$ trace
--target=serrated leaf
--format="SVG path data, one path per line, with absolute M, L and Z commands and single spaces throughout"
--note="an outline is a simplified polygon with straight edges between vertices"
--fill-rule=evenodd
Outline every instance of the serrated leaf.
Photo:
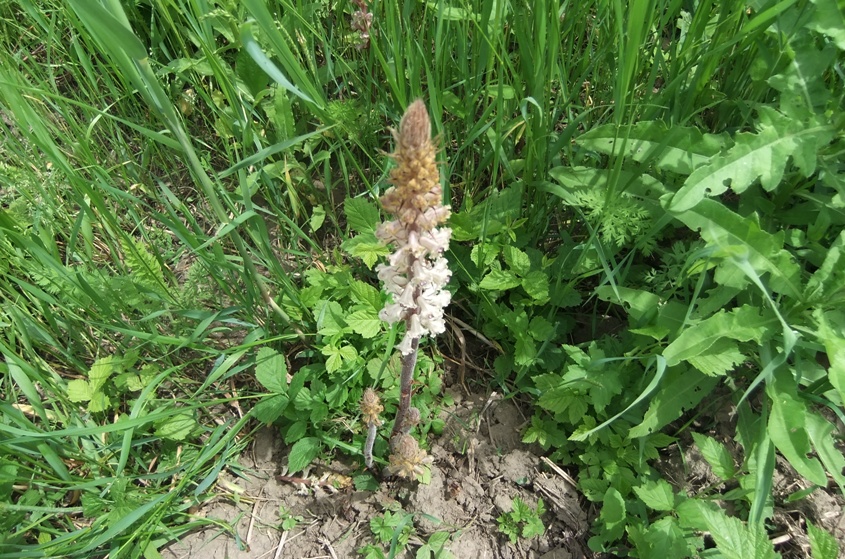
M 499 270 L 493 270 L 483 278 L 479 285 L 483 289 L 501 291 L 512 289 L 520 285 L 521 281 L 516 275 L 509 271 Z
M 645 436 L 655 432 L 693 408 L 706 396 L 711 393 L 719 381 L 719 377 L 712 377 L 701 374 L 694 370 L 677 367 L 667 371 L 659 390 L 653 397 L 641 423 L 629 430 L 629 437 L 634 438 Z
M 541 342 L 551 340 L 554 334 L 555 326 L 542 316 L 534 316 L 529 323 L 529 333 L 534 339 Z
M 612 124 L 596 127 L 577 137 L 576 143 L 586 148 L 610 155 L 619 155 L 638 162 L 652 165 L 656 168 L 686 175 L 705 163 L 713 156 L 719 153 L 729 140 L 725 137 L 701 133 L 698 128 L 675 126 L 668 126 L 664 121 L 647 121 L 631 125 L 616 126 Z
M 688 358 L 687 362 L 701 372 L 711 376 L 724 376 L 747 359 L 740 351 L 736 343 L 729 340 L 719 340 L 712 346 L 700 354 L 696 356 Z
M 648 527 L 648 529 L 644 536 L 645 541 L 649 544 L 649 554 L 640 553 L 641 557 L 671 558 L 690 557 L 692 551 L 688 545 L 684 533 L 680 528 L 676 519 L 670 516 L 666 516 L 658 520 Z
M 675 366 L 681 362 L 704 353 L 713 346 L 716 342 L 727 338 L 744 342 L 754 340 L 759 343 L 772 323 L 772 319 L 762 317 L 757 308 L 746 305 L 727 312 L 722 311 L 686 329 L 664 350 L 663 355 L 666 359 L 668 367 Z
M 92 393 L 100 392 L 103 387 L 110 376 L 122 366 L 121 360 L 115 356 L 108 356 L 96 360 L 91 366 L 88 373 Z
M 156 423 L 156 429 L 155 434 L 161 437 L 171 440 L 180 441 L 188 437 L 197 425 L 197 423 L 193 413 L 189 411 L 182 411 L 161 421 Z
M 651 509 L 657 511 L 667 511 L 674 510 L 675 506 L 675 498 L 673 489 L 669 483 L 662 479 L 655 481 L 648 481 L 644 484 L 639 486 L 635 486 L 633 490 L 642 502 Z
M 733 478 L 735 474 L 734 461 L 727 449 L 723 444 L 711 437 L 693 431 L 692 435 L 696 445 L 703 456 L 710 466 L 714 474 L 723 480 L 728 480 Z
M 313 437 L 306 437 L 296 442 L 292 447 L 288 456 L 288 472 L 291 474 L 304 470 L 314 459 L 319 454 L 320 448 L 320 440 Z
M 378 313 L 383 306 L 382 298 L 378 289 L 371 285 L 359 280 L 354 280 L 350 285 L 350 295 L 353 302 L 366 306 Z
M 143 242 L 130 237 L 125 237 L 120 240 L 125 263 L 131 269 L 131 278 L 138 283 L 159 294 L 166 286 L 164 275 L 161 265 L 156 257 L 148 250 Z
M 834 536 L 822 529 L 817 527 L 808 519 L 806 522 L 808 537 L 810 544 L 812 559 L 839 559 L 839 546 Z
M 529 296 L 537 302 L 546 302 L 549 298 L 549 281 L 547 273 L 537 270 L 527 273 L 523 278 L 521 284 L 523 288 Z
M 369 308 L 365 309 L 360 308 L 346 316 L 346 322 L 352 329 L 356 333 L 367 339 L 375 337 L 381 332 L 382 322 L 378 316 L 378 312 Z
M 845 6 L 841 0 L 811 0 L 816 8 L 811 22 L 807 24 L 807 27 L 827 36 L 832 40 L 840 50 L 845 51 Z
M 290 425 L 290 426 L 287 430 L 284 437 L 284 442 L 287 444 L 291 444 L 297 441 L 302 438 L 305 434 L 307 430 L 308 423 L 305 421 L 297 421 Z
M 787 162 L 790 156 L 806 178 L 815 170 L 816 154 L 822 146 L 828 143 L 836 132 L 831 124 L 811 124 L 807 126 L 801 121 L 790 118 L 767 107 L 760 106 L 758 110 L 760 117 L 757 133 L 738 133 L 735 138 L 735 145 L 724 154 L 713 157 L 709 163 L 696 169 L 669 202 L 667 210 L 674 213 L 690 210 L 707 197 L 718 196 L 729 188 L 738 194 L 743 192 L 758 179 L 766 191 L 773 191 L 781 182 Z
M 314 309 L 314 313 L 317 323 L 317 328 L 318 334 L 325 336 L 332 336 L 344 332 L 348 327 L 344 319 L 344 311 L 340 304 L 335 301 L 319 301 Z
M 775 559 L 779 557 L 775 552 L 762 523 L 748 526 L 738 519 L 727 516 L 725 512 L 714 505 L 710 506 L 692 498 L 679 505 L 678 510 L 682 525 L 686 524 L 698 530 L 710 532 L 719 550 L 726 559 Z
M 529 272 L 531 265 L 530 257 L 524 252 L 512 246 L 509 245 L 504 247 L 503 251 L 503 255 L 505 262 L 512 271 L 518 275 L 522 276 Z
M 88 382 L 81 379 L 75 379 L 68 382 L 67 387 L 67 396 L 70 401 L 78 403 L 89 401 L 91 399 L 93 392 Z
M 744 288 L 748 281 L 746 276 L 731 262 L 731 258 L 746 259 L 751 266 L 761 274 L 769 273 L 768 287 L 774 291 L 786 294 L 795 299 L 800 301 L 800 267 L 789 252 L 783 249 L 783 232 L 773 235 L 761 230 L 759 224 L 750 217 L 740 216 L 722 204 L 706 198 L 689 211 L 678 214 L 674 216 L 692 230 L 698 230 L 709 245 L 720 249 L 721 254 L 716 254 L 724 259 L 717 270 L 715 279 L 718 283 L 732 287 Z
M 845 332 L 838 331 L 831 326 L 826 316 L 821 310 L 817 310 L 813 315 L 818 325 L 817 333 L 824 346 L 830 365 L 828 372 L 828 378 L 838 394 L 841 402 L 845 404 Z
M 623 533 L 627 518 L 626 513 L 625 501 L 619 491 L 610 486 L 604 494 L 603 504 L 599 519 L 605 524 L 606 537 L 612 540 L 619 538 Z
M 271 395 L 273 396 L 266 397 L 252 408 L 252 415 L 260 422 L 266 424 L 270 424 L 279 419 L 290 401 L 286 395 L 278 394 Z
M 353 198 L 347 197 L 344 201 L 344 214 L 351 229 L 359 233 L 374 232 L 380 221 L 379 210 L 373 202 L 361 197 Z
M 287 369 L 284 357 L 271 348 L 263 347 L 258 352 L 256 359 L 256 380 L 266 389 L 271 392 L 284 394 L 287 390 Z
M 360 258 L 371 270 L 379 259 L 390 254 L 390 249 L 376 238 L 372 232 L 366 232 L 344 240 L 341 244 L 342 249 L 346 251 L 351 257 Z
M 111 408 L 110 400 L 104 392 L 94 392 L 92 395 L 87 408 L 89 412 L 94 413 L 102 412 Z
M 783 385 L 777 381 L 774 386 L 766 385 L 772 404 L 767 431 L 776 448 L 780 451 L 798 473 L 813 483 L 823 486 L 827 485 L 827 478 L 824 469 L 818 460 L 809 456 L 813 449 L 805 425 L 805 416 L 809 413 L 803 401 L 797 399 L 787 391 L 788 384 Z

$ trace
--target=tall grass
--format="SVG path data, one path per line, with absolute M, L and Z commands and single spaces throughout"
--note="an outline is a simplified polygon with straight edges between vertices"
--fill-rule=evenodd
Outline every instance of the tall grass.
M 649 119 L 719 133 L 749 129 L 752 104 L 776 98 L 766 80 L 783 67 L 785 57 L 761 38 L 793 3 L 784 2 L 750 15 L 744 2 L 699 2 L 695 9 L 675 0 L 532 1 L 372 2 L 373 31 L 369 47 L 361 49 L 350 25 L 353 2 L 181 0 L 126 3 L 115 0 L 20 0 L 0 5 L 0 250 L 0 344 L 3 398 L 0 426 L 0 546 L 11 557 L 121 555 L 137 557 L 194 527 L 189 508 L 214 493 L 216 477 L 243 449 L 246 419 L 238 415 L 253 387 L 245 375 L 256 347 L 266 345 L 307 350 L 314 339 L 315 318 L 301 298 L 301 275 L 311 267 L 340 262 L 339 246 L 350 234 L 342 206 L 345 199 L 378 196 L 385 186 L 386 129 L 415 97 L 425 98 L 444 149 L 444 195 L 458 211 L 472 209 L 510 185 L 522 187 L 523 246 L 557 246 L 562 242 L 602 243 L 581 214 L 550 193 L 551 171 L 559 166 L 608 168 L 607 205 L 632 183 L 623 164 L 626 125 Z M 622 282 L 634 257 L 599 245 L 600 262 L 582 276 L 593 284 Z M 617 150 L 603 156 L 572 140 L 608 122 L 617 125 Z M 112 381 L 77 392 L 97 370 Z M 669 221 L 661 221 L 648 236 L 656 238 Z M 783 21 L 782 36 L 787 41 L 790 21 Z

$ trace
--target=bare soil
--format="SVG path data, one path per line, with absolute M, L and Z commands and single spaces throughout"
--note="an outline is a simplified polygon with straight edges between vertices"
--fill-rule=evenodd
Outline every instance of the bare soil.
M 431 481 L 427 484 L 383 480 L 377 491 L 357 491 L 351 478 L 360 473 L 361 464 L 317 464 L 303 476 L 307 483 L 277 479 L 285 469 L 287 449 L 271 428 L 258 432 L 250 451 L 240 458 L 247 480 L 224 471 L 219 482 L 222 488 L 237 486 L 242 490 L 237 499 L 219 498 L 206 504 L 199 514 L 218 521 L 221 528 L 197 531 L 169 546 L 163 553 L 164 559 L 341 559 L 361 557 L 359 548 L 377 542 L 370 528 L 370 519 L 391 510 L 413 515 L 414 534 L 400 557 L 412 558 L 433 532 L 446 531 L 452 534 L 445 547 L 456 559 L 571 559 L 597 556 L 586 547 L 590 525 L 598 511 L 580 495 L 568 472 L 539 455 L 539 448 L 521 443 L 520 434 L 527 421 L 515 404 L 496 396 L 463 398 L 453 393 L 457 405 L 442 414 L 447 426 L 441 436 L 430 443 Z M 837 489 L 817 490 L 792 503 L 785 498 L 808 485 L 784 461 L 779 460 L 774 482 L 775 512 L 772 522 L 772 538 L 784 559 L 810 557 L 806 519 L 834 534 L 841 548 L 845 551 L 845 517 L 842 498 Z M 719 482 L 693 445 L 687 444 L 682 455 L 679 445 L 673 445 L 655 465 L 675 487 L 692 495 Z M 496 518 L 509 511 L 516 496 L 533 507 L 541 497 L 548 511 L 543 517 L 545 534 L 511 543 L 499 530 Z M 296 526 L 283 531 L 281 513 L 302 518 Z M 730 426 L 724 425 L 726 433 L 733 432 Z

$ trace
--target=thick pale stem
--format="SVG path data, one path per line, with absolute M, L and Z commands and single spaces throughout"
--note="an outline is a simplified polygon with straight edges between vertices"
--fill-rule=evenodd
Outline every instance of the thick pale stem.
M 412 391 L 412 385 L 418 350 L 419 338 L 412 338 L 411 345 L 411 352 L 401 357 L 402 369 L 400 379 L 400 398 L 391 435 L 391 446 L 399 435 L 403 433 L 403 428 L 410 406 Z
M 374 422 L 368 424 L 367 438 L 365 444 L 363 452 L 366 466 L 368 469 L 373 467 L 373 448 L 377 432 L 377 426 Z

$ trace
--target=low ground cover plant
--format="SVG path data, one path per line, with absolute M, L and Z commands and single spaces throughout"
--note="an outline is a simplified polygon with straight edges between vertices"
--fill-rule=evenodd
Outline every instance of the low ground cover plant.
M 476 365 L 461 380 L 472 392 L 496 391 L 520 403 L 529 415 L 521 439 L 570 472 L 595 511 L 587 546 L 596 556 L 837 557 L 844 545 L 820 519 L 801 516 L 791 545 L 771 541 L 783 527 L 777 509 L 825 491 L 840 500 L 845 484 L 842 444 L 845 355 L 844 9 L 836 0 L 769 2 L 443 2 L 149 1 L 19 0 L 0 4 L 0 373 L 0 552 L 11 557 L 154 557 L 172 541 L 211 522 L 194 513 L 217 495 L 238 498 L 221 480 L 221 472 L 243 475 L 238 460 L 255 428 L 270 424 L 286 446 L 287 474 L 333 458 L 355 465 L 358 488 L 376 488 L 390 455 L 394 412 L 414 407 L 420 420 L 411 439 L 420 460 L 444 424 L 437 411 L 453 402 L 444 389 L 446 362 Z M 407 238 L 384 222 L 415 223 L 395 197 L 404 176 L 401 156 L 388 158 L 389 133 L 420 100 L 431 119 L 425 138 L 428 207 L 452 237 L 429 251 L 439 275 L 437 304 L 447 315 L 417 326 L 387 262 Z M 397 508 L 370 520 L 374 541 L 359 552 L 366 557 L 394 556 L 415 533 L 413 514 Z M 544 532 L 544 510 L 516 499 L 491 530 L 518 544 Z M 669 476 L 665 461 L 694 451 L 708 464 L 710 483 L 698 486 Z M 449 557 L 450 531 L 420 538 L 417 556 Z M 774 484 L 784 471 L 798 481 L 786 494 Z M 426 479 L 415 463 L 392 471 Z

